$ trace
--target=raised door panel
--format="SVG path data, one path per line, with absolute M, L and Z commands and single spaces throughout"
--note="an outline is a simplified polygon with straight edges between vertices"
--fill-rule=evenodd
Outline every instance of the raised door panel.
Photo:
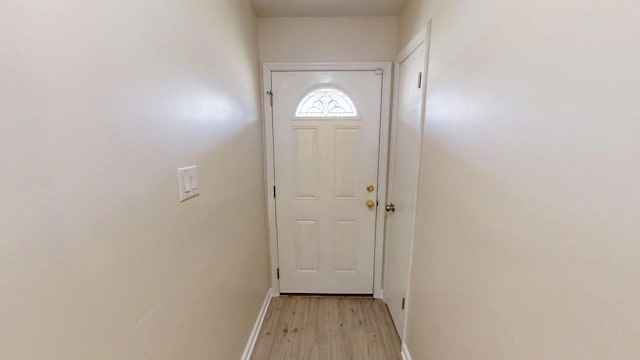
M 318 193 L 319 157 L 319 139 L 318 128 L 300 127 L 293 127 L 293 144 L 294 148 L 292 154 L 293 158 L 292 165 L 293 174 L 294 194 L 294 199 L 318 199 Z
M 296 254 L 296 270 L 299 272 L 314 273 L 318 273 L 318 262 L 319 230 L 319 223 L 317 219 L 298 219 L 296 222 L 295 238 Z
M 358 258 L 357 254 L 358 250 L 359 226 L 357 219 L 341 219 L 335 221 L 334 240 L 333 248 L 334 250 L 334 271 L 341 272 L 355 272 L 358 268 Z
M 335 131 L 335 158 L 334 162 L 335 170 L 334 177 L 335 191 L 334 193 L 335 199 L 357 199 L 357 186 L 359 178 L 359 163 L 358 159 L 359 153 L 359 128 L 337 128 Z

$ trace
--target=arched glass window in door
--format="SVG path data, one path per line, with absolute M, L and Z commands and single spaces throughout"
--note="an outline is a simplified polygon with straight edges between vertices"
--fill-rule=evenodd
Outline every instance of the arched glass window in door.
M 295 117 L 353 117 L 357 116 L 357 110 L 350 98 L 345 93 L 334 89 L 324 88 L 315 90 L 305 96 L 299 104 L 296 111 Z

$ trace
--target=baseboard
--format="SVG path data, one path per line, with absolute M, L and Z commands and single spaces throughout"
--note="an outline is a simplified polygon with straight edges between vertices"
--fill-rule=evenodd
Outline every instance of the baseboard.
M 247 343 L 244 351 L 242 355 L 241 360 L 249 360 L 253 351 L 255 345 L 262 325 L 270 303 L 272 298 L 272 290 L 268 288 L 267 294 L 261 308 Z
M 408 347 L 406 343 L 404 343 L 402 344 L 402 348 L 401 355 L 403 360 L 412 360 Z

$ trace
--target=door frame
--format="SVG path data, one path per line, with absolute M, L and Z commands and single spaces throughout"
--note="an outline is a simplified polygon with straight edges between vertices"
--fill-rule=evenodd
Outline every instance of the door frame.
M 378 189 L 377 198 L 378 204 L 376 218 L 374 261 L 374 273 L 373 296 L 377 298 L 382 298 L 382 283 L 385 228 L 385 214 L 384 207 L 386 203 L 390 120 L 391 108 L 392 62 L 336 62 L 302 63 L 264 63 L 262 70 L 263 83 L 262 92 L 263 116 L 263 132 L 265 160 L 265 187 L 268 223 L 268 236 L 270 256 L 270 277 L 273 296 L 280 296 L 280 286 L 277 270 L 279 265 L 276 217 L 276 204 L 274 196 L 275 177 L 273 117 L 270 94 L 272 87 L 272 72 L 310 71 L 382 71 L 382 94 L 380 114 L 381 118 L 379 142 L 378 167 Z
M 407 289 L 405 293 L 405 307 L 403 328 L 398 332 L 404 348 L 406 339 L 407 325 L 409 316 L 410 304 L 410 295 L 415 233 L 416 218 L 419 194 L 418 186 L 421 175 L 420 166 L 422 158 L 422 149 L 424 145 L 424 133 L 428 84 L 429 64 L 431 38 L 431 21 L 429 21 L 425 27 L 418 31 L 399 53 L 394 62 L 394 80 L 393 87 L 394 95 L 392 113 L 392 127 L 397 123 L 399 80 L 400 65 L 416 51 L 420 45 L 425 45 L 424 71 L 422 77 L 423 84 L 422 88 L 419 115 L 421 120 L 420 131 L 421 140 L 419 152 L 418 165 L 418 170 L 416 180 L 416 203 L 412 211 L 411 232 L 409 248 L 409 253 L 407 279 Z M 389 156 L 389 177 L 388 182 L 391 182 L 393 169 L 392 162 L 397 160 Z M 395 133 L 395 128 L 390 130 L 390 155 L 396 139 L 392 137 Z

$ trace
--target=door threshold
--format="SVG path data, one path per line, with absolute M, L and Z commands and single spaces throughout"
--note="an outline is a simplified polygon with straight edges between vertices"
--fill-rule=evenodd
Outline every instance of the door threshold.
M 370 293 L 366 294 L 352 294 L 330 293 L 320 293 L 322 294 L 316 293 L 280 293 L 280 296 L 299 297 L 343 297 L 348 298 L 346 297 L 369 298 L 373 298 L 373 294 Z

